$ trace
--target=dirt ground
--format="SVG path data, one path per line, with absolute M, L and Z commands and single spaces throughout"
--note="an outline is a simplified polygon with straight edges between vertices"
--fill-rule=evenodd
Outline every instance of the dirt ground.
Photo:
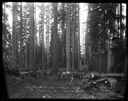
M 101 86 L 96 88 L 94 87 L 88 90 L 83 90 L 78 84 L 78 82 L 74 81 L 69 81 L 57 79 L 50 79 L 44 80 L 38 77 L 33 77 L 29 76 L 23 77 L 18 77 L 10 75 L 6 75 L 6 81 L 8 92 L 9 98 L 43 98 L 50 99 L 48 98 L 57 99 L 108 99 L 123 98 L 123 94 L 115 92 L 114 90 L 107 87 L 103 85 L 99 85 Z

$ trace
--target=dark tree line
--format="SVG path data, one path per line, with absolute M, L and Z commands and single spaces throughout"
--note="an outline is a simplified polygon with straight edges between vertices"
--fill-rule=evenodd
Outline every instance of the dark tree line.
M 123 71 L 118 68 L 119 69 L 116 69 L 121 62 L 124 61 L 127 56 L 126 49 L 126 44 L 123 42 L 126 42 L 126 36 L 125 29 L 126 27 L 125 22 L 122 21 L 126 18 L 125 17 L 122 13 L 122 4 L 116 3 L 91 3 L 93 4 L 89 4 L 88 19 L 87 26 L 87 36 L 88 38 L 86 42 L 86 52 L 87 56 L 85 60 L 87 64 L 91 65 L 99 72 L 119 72 Z M 115 54 L 119 54 L 117 55 L 115 57 Z M 88 59 L 90 60 L 86 61 L 88 57 Z M 119 67 L 123 66 L 124 69 L 124 66 L 122 65 Z M 116 48 L 114 45 L 116 44 Z M 115 42 L 114 40 L 116 40 L 116 43 Z M 123 60 L 121 59 L 122 57 L 123 59 Z M 116 70 L 118 71 L 113 71 Z M 120 54 L 119 52 L 120 50 Z M 120 47 L 121 46 L 123 47 Z
M 11 6 L 7 3 L 3 3 L 2 17 L 3 33 L 2 37 L 3 47 L 3 53 L 4 67 L 10 70 L 15 69 L 23 69 L 27 71 L 34 71 L 34 73 L 40 71 L 42 76 L 48 71 L 51 71 L 52 74 L 57 74 L 57 72 L 62 70 L 71 72 L 76 71 L 82 70 L 83 68 L 81 65 L 87 64 L 91 70 L 99 72 L 118 72 L 116 68 L 122 67 L 123 62 L 119 67 L 119 63 L 125 60 L 126 56 L 127 56 L 126 51 L 126 25 L 124 21 L 126 18 L 122 13 L 123 9 L 122 3 L 88 3 L 88 11 L 87 28 L 86 30 L 84 63 L 82 63 L 83 57 L 81 56 L 80 45 L 80 26 L 79 3 L 49 3 L 49 5 L 45 5 L 45 3 L 38 5 L 35 3 L 28 3 L 24 4 L 24 6 L 22 2 L 13 2 Z M 8 21 L 8 16 L 5 9 L 11 9 L 12 15 L 12 26 L 9 26 Z M 40 10 L 39 19 L 35 17 L 37 13 L 36 10 Z M 12 32 L 10 31 L 10 27 L 12 27 Z M 120 53 L 124 53 L 123 55 Z M 120 71 L 123 72 L 124 70 Z
M 71 71 L 75 69 L 78 69 L 80 54 L 79 48 L 80 44 L 79 39 L 80 41 L 79 24 L 79 5 L 76 3 L 70 3 L 72 4 L 64 3 L 59 3 L 61 4 L 56 3 L 50 4 L 50 6 L 42 4 L 42 5 L 37 6 L 40 10 L 41 12 L 39 16 L 40 19 L 38 23 L 38 27 L 36 24 L 36 3 L 26 3 L 24 6 L 22 3 L 18 3 L 13 2 L 9 9 L 12 9 L 12 33 L 8 32 L 11 36 L 9 44 L 11 45 L 12 49 L 7 50 L 12 52 L 9 54 L 4 54 L 7 56 L 11 56 L 11 61 L 8 63 L 12 63 L 8 69 L 24 69 L 28 71 L 33 71 L 35 72 L 41 69 L 43 73 L 47 71 L 45 70 L 50 68 L 53 74 L 57 73 L 59 68 L 65 68 L 66 71 Z M 37 39 L 37 31 L 39 33 L 38 42 Z M 8 19 L 4 17 L 3 17 L 3 21 Z M 6 4 L 8 3 L 3 3 L 3 7 L 5 7 L 5 4 L 8 5 Z M 5 12 L 3 12 L 3 16 L 5 15 Z M 3 22 L 3 27 L 5 23 L 6 24 L 7 23 Z M 6 38 L 3 38 L 4 42 Z M 3 8 L 4 9 L 3 11 L 7 9 Z M 6 61 L 5 57 L 4 60 Z M 5 32 L 2 33 L 5 34 Z M 70 25 L 72 24 L 73 26 Z

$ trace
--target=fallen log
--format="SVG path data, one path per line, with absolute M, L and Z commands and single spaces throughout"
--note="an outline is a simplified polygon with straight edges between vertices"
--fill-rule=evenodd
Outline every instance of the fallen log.
M 95 86 L 102 83 L 106 84 L 110 83 L 108 82 L 108 78 L 102 78 L 94 81 L 92 81 L 91 82 L 84 84 L 85 83 L 81 84 L 80 83 L 80 87 L 84 89 L 85 90 L 87 90 L 93 87 L 97 87 Z
M 81 87 L 85 90 L 87 90 L 93 87 L 95 87 L 99 84 L 103 84 L 102 83 L 106 85 L 106 86 L 113 87 L 111 88 L 115 87 L 116 83 L 117 85 L 117 80 L 116 79 L 124 76 L 124 74 L 116 74 L 118 73 L 114 74 L 112 73 L 110 74 L 90 74 L 90 77 L 88 81 L 82 82 L 80 83 L 80 87 Z
M 101 77 L 112 77 L 110 78 L 114 77 L 117 78 L 124 77 L 124 74 L 122 73 L 111 73 L 107 74 L 101 74 Z
M 12 70 L 7 68 L 3 71 L 6 73 L 10 75 L 20 76 L 20 74 L 18 70 L 16 69 L 12 69 Z
M 20 71 L 20 75 L 23 76 L 21 75 L 25 75 L 33 73 L 33 71 Z
M 123 78 L 124 76 L 124 74 L 122 73 L 109 73 L 105 74 L 95 73 L 90 73 L 90 79 L 96 79 L 94 80 L 106 77 L 109 78 Z
M 91 73 L 89 79 L 88 77 L 88 82 L 91 82 L 95 84 L 95 83 L 99 83 L 103 81 L 104 83 L 104 80 L 108 80 L 106 81 L 110 83 L 109 80 L 109 79 L 114 78 L 112 79 L 116 78 L 117 79 L 125 77 L 124 76 L 124 74 L 121 74 L 117 73 L 119 74 L 115 73 L 103 74 L 95 73 Z M 87 82 L 87 81 L 86 80 L 86 82 Z

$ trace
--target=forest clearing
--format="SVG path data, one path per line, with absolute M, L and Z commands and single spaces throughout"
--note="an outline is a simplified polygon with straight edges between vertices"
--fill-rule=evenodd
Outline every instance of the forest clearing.
M 127 50 L 126 17 L 126 3 L 72 3 L 32 2 L 2 2 L 2 44 L 3 66 L 8 98 L 31 98 L 54 99 L 124 99 L 125 95 L 127 76 Z

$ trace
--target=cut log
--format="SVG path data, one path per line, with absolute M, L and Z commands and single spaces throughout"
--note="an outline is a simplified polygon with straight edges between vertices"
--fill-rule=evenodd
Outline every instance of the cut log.
M 89 75 L 93 74 L 95 78 L 96 77 L 99 78 L 105 77 L 114 78 L 119 78 L 124 77 L 124 74 L 122 73 L 110 73 L 104 74 L 96 73 L 92 73 Z
M 102 84 L 102 83 L 107 85 L 107 86 L 111 87 L 117 83 L 116 79 L 121 78 L 125 77 L 124 76 L 124 74 L 115 73 L 103 74 L 95 73 L 91 73 L 89 79 L 90 80 L 85 80 L 79 83 L 81 88 L 84 88 L 82 89 L 87 90 L 98 85 L 98 84 Z M 90 83 L 87 83 L 88 82 Z
M 13 70 L 6 68 L 5 70 L 5 74 L 6 73 L 10 75 L 20 76 L 20 74 L 18 70 L 16 69 L 11 69 Z
M 20 76 L 30 74 L 34 71 L 20 71 L 20 75 L 22 75 Z
M 109 82 L 108 83 L 108 78 L 103 78 L 93 81 L 90 82 L 86 84 L 80 85 L 81 88 L 85 90 L 87 90 L 91 88 L 96 87 L 96 85 L 101 84 L 101 83 L 108 84 Z
M 122 73 L 123 74 L 119 73 L 110 73 L 108 74 L 101 74 L 101 77 L 112 77 L 116 78 L 120 77 L 124 77 L 124 74 Z

